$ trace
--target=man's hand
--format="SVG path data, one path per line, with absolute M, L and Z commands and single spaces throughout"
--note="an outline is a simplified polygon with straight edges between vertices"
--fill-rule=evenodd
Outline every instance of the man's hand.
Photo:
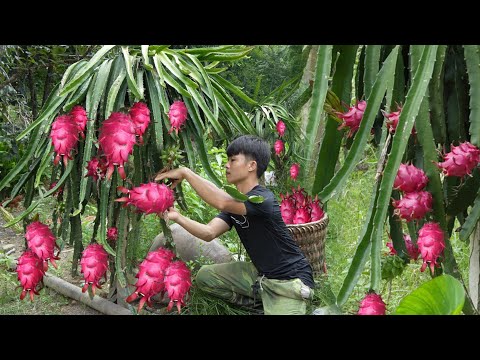
M 180 215 L 174 207 L 170 207 L 167 211 L 164 212 L 162 216 L 165 221 L 171 220 L 177 222 L 178 219 Z
M 157 173 L 154 179 L 156 181 L 160 181 L 166 178 L 170 179 L 172 180 L 172 184 L 171 188 L 175 188 L 177 184 L 179 184 L 185 177 L 186 168 L 176 168 L 178 169 L 174 169 L 164 172 Z

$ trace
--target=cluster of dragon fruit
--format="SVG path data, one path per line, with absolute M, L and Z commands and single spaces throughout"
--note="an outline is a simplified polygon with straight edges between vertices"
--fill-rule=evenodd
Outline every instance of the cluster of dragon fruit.
M 274 144 L 274 149 L 276 156 L 281 156 L 285 149 L 284 142 L 280 139 L 277 139 Z M 296 163 L 293 163 L 290 168 L 290 176 L 292 180 L 296 181 L 297 178 L 299 174 L 300 168 L 300 164 Z M 276 125 L 276 129 L 279 136 L 281 139 L 284 135 L 286 130 L 286 126 L 284 122 L 283 121 L 279 119 L 279 120 Z
M 136 144 L 143 145 L 143 136 L 150 122 L 150 111 L 145 103 L 137 102 L 130 109 L 128 113 L 114 112 L 101 125 L 98 136 L 99 150 L 97 155 L 88 162 L 86 176 L 90 176 L 96 181 L 103 179 L 110 179 L 116 167 L 121 179 L 126 180 L 125 165 Z M 126 299 L 129 303 L 139 296 L 142 297 L 138 310 L 140 311 L 146 302 L 151 306 L 151 297 L 157 294 L 168 294 L 170 301 L 167 310 L 171 309 L 176 302 L 179 313 L 191 285 L 191 274 L 186 264 L 179 260 L 172 261 L 176 254 L 163 248 L 149 253 L 142 263 L 137 274 L 136 291 Z M 29 247 L 19 258 L 16 269 L 22 289 L 20 299 L 24 299 L 28 292 L 32 301 L 39 290 L 49 262 L 55 267 L 60 250 L 57 245 L 55 236 L 48 226 L 37 221 L 27 226 L 25 235 Z M 84 132 L 88 121 L 85 109 L 77 105 L 67 114 L 58 116 L 53 123 L 50 135 L 55 152 L 54 165 L 58 164 L 63 157 L 64 166 L 68 166 L 68 160 L 73 160 L 72 153 L 76 151 L 79 138 L 85 139 Z M 120 186 L 116 190 L 128 195 L 115 200 L 124 203 L 124 206 L 133 205 L 140 213 L 160 215 L 174 204 L 174 191 L 164 184 L 150 182 L 130 189 Z M 81 292 L 86 292 L 89 288 L 94 296 L 97 288 L 101 288 L 101 278 L 107 280 L 108 254 L 101 244 L 93 243 L 84 248 L 80 262 L 81 270 L 85 282 Z M 187 118 L 187 109 L 183 101 L 175 101 L 170 107 L 168 115 L 171 127 L 168 133 L 175 131 L 177 135 Z M 107 231 L 107 240 L 114 241 L 118 238 L 118 228 L 110 227 Z M 61 195 L 60 188 L 54 195 Z M 58 248 L 58 253 L 54 254 L 54 248 Z M 57 184 L 53 183 L 51 188 Z
M 426 214 L 432 211 L 433 199 L 431 193 L 424 190 L 429 180 L 423 170 L 412 165 L 401 163 L 392 187 L 402 193 L 402 198 L 398 200 L 393 200 L 392 204 L 395 208 L 394 213 L 400 218 L 409 222 L 413 220 L 418 221 L 424 218 Z M 439 223 L 432 221 L 427 221 L 419 230 L 416 245 L 408 234 L 403 234 L 405 245 L 409 258 L 416 261 L 420 255 L 423 261 L 420 271 L 424 271 L 428 265 L 432 274 L 435 267 L 440 267 L 439 260 L 445 247 L 444 233 Z M 462 178 L 470 174 L 480 161 L 480 149 L 466 141 L 456 146 L 452 144 L 450 152 L 442 154 L 443 161 L 436 164 L 445 176 L 453 176 Z M 372 292 L 362 300 L 358 314 L 363 315 L 372 315 L 385 314 L 386 307 L 380 296 Z M 390 133 L 394 133 L 402 110 L 398 105 L 397 111 L 389 114 L 382 111 L 387 120 L 386 124 Z M 390 250 L 389 255 L 396 255 L 397 253 L 391 241 L 386 243 Z M 414 128 L 411 134 L 415 134 Z
M 280 194 L 281 200 L 280 206 L 281 214 L 285 224 L 303 224 L 321 220 L 324 216 L 324 212 L 322 208 L 322 204 L 317 194 L 313 199 L 299 184 L 296 190 L 293 186 L 292 189 L 292 194 L 287 193 L 285 194 Z

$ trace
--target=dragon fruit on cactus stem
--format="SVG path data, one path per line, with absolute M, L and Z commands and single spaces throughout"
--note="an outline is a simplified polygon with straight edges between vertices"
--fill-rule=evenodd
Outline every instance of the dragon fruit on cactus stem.
M 394 213 L 409 222 L 415 219 L 420 219 L 424 217 L 426 213 L 432 211 L 432 207 L 433 199 L 431 193 L 424 191 L 419 191 L 417 192 L 405 193 L 401 200 L 393 200 L 392 203 L 395 208 Z
M 276 128 L 279 135 L 281 138 L 284 134 L 286 129 L 286 127 L 285 123 L 281 120 L 279 120 L 276 125 Z
M 410 258 L 411 259 L 415 261 L 417 260 L 420 254 L 419 250 L 417 245 L 412 242 L 410 235 L 406 234 L 402 234 L 404 239 L 407 252 Z
M 143 297 L 141 298 L 138 308 L 138 312 L 140 312 L 146 302 L 150 306 L 152 306 L 151 301 L 151 297 L 163 291 L 165 287 L 165 272 L 175 254 L 169 250 L 160 247 L 159 249 L 148 253 L 146 257 L 139 266 L 139 270 L 136 276 L 137 280 L 135 285 L 136 289 L 131 295 L 126 298 L 126 302 L 130 302 L 134 300 L 139 296 Z
M 274 144 L 274 150 L 276 155 L 279 156 L 284 150 L 284 144 L 281 139 L 277 140 L 276 140 Z
M 86 111 L 85 110 L 82 106 L 78 105 L 74 106 L 70 112 L 70 115 L 76 124 L 79 132 L 83 140 L 84 139 L 85 139 L 84 131 L 88 120 Z
M 83 251 L 82 256 L 80 263 L 81 267 L 81 272 L 84 277 L 85 283 L 82 289 L 82 292 L 86 292 L 90 284 L 93 295 L 95 295 L 95 289 L 100 287 L 99 282 L 103 276 L 107 281 L 106 273 L 108 268 L 108 254 L 105 250 L 102 245 L 94 243 L 87 246 L 87 248 Z
M 30 293 L 30 298 L 32 302 L 34 298 L 34 294 L 39 295 L 36 288 L 39 283 L 43 278 L 45 272 L 44 271 L 43 262 L 34 252 L 29 249 L 27 249 L 20 257 L 18 260 L 16 270 L 18 278 L 22 287 L 22 291 L 20 296 L 20 300 L 23 300 L 28 292 Z
M 290 175 L 291 179 L 295 181 L 297 178 L 299 174 L 300 169 L 300 165 L 297 163 L 295 163 L 291 165 L 290 170 Z
M 62 156 L 65 167 L 68 163 L 68 159 L 73 160 L 73 159 L 70 153 L 76 146 L 78 142 L 78 129 L 77 125 L 73 119 L 70 115 L 61 115 L 56 118 L 52 125 L 50 135 L 54 149 L 56 155 L 54 159 L 54 165 L 57 165 Z
M 396 177 L 394 181 L 394 188 L 402 191 L 406 193 L 419 191 L 424 189 L 428 182 L 428 178 L 423 170 L 412 165 L 408 165 L 402 163 L 399 168 Z
M 420 270 L 422 272 L 426 269 L 427 263 L 430 265 L 431 273 L 433 274 L 435 266 L 440 266 L 437 262 L 438 258 L 442 253 L 445 246 L 444 237 L 444 233 L 441 228 L 439 224 L 435 222 L 428 222 L 419 230 L 417 243 L 423 262 L 422 266 Z
M 398 125 L 399 118 L 401 113 L 402 109 L 401 107 L 397 105 L 397 111 L 389 113 L 383 110 L 381 110 L 382 113 L 387 120 L 386 119 L 386 124 L 387 128 L 390 133 L 394 133 Z
M 151 120 L 150 117 L 150 111 L 145 103 L 141 102 L 135 102 L 129 112 L 135 127 L 136 134 L 139 138 L 141 146 L 143 144 L 143 135 Z
M 141 212 L 148 214 L 154 213 L 157 214 L 161 214 L 174 205 L 174 195 L 172 190 L 164 184 L 152 183 L 142 184 L 129 190 L 123 187 L 116 188 L 129 196 L 128 197 L 124 197 L 114 200 L 118 202 L 125 202 L 125 206 L 132 205 L 136 207 Z
M 180 314 L 181 310 L 181 305 L 185 305 L 184 298 L 189 291 L 192 284 L 191 281 L 191 275 L 190 271 L 184 262 L 180 261 L 173 261 L 168 267 L 165 272 L 165 276 L 164 281 L 166 290 L 170 299 L 167 311 L 171 310 L 176 301 L 178 313 Z
M 452 146 L 450 152 L 444 155 L 444 161 L 437 164 L 437 165 L 442 171 L 446 176 L 451 176 L 462 177 L 466 175 L 470 175 L 473 169 L 477 166 L 480 161 L 480 149 L 468 142 L 464 142 L 457 146 Z
M 88 161 L 86 169 L 87 169 L 87 173 L 85 177 L 91 176 L 96 181 L 100 178 L 101 174 L 100 162 L 98 158 L 95 157 Z
M 359 310 L 357 314 L 360 315 L 386 315 L 386 305 L 383 301 L 380 295 L 372 292 L 365 296 L 365 298 L 361 301 Z
M 349 110 L 344 113 L 336 112 L 337 115 L 343 120 L 342 124 L 338 128 L 339 131 L 345 127 L 349 127 L 350 129 L 347 137 L 352 137 L 355 132 L 358 131 L 366 106 L 366 101 L 362 100 L 362 101 L 358 102 L 353 106 L 349 108 Z
M 56 255 L 54 253 L 54 249 L 57 248 L 60 253 L 60 249 L 56 243 L 56 239 L 54 235 L 48 226 L 38 221 L 36 221 L 29 224 L 26 228 L 25 238 L 26 238 L 29 248 L 43 261 L 44 271 L 48 270 L 48 262 L 49 260 L 56 269 L 57 267 L 55 260 L 61 259 Z
M 127 178 L 124 170 L 124 165 L 128 160 L 128 155 L 133 153 L 133 148 L 136 142 L 135 127 L 129 115 L 117 112 L 113 112 L 107 120 L 102 123 L 99 134 L 99 142 L 101 150 L 106 157 L 108 166 L 106 176 L 109 180 L 114 170 L 114 165 L 117 165 L 119 174 L 124 181 Z
M 175 101 L 170 107 L 168 115 L 171 127 L 168 133 L 170 134 L 174 129 L 178 136 L 178 132 L 182 125 L 186 122 L 188 111 L 183 101 Z

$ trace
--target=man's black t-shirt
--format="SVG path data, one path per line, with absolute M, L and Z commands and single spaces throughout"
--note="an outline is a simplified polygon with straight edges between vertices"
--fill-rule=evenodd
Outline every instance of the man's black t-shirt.
M 247 212 L 245 216 L 224 212 L 216 216 L 225 221 L 230 227 L 234 226 L 254 265 L 260 274 L 272 279 L 285 280 L 299 278 L 309 287 L 314 288 L 314 282 L 311 267 L 298 245 L 290 234 L 282 218 L 279 204 L 271 191 L 257 184 L 247 195 L 259 195 L 264 197 L 264 202 L 256 204 L 249 201 L 245 202 Z

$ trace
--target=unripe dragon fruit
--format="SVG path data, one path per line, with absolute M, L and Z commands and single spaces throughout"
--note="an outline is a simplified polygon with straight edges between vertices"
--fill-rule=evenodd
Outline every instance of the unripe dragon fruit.
M 280 205 L 281 213 L 283 219 L 286 225 L 287 224 L 291 224 L 293 223 L 293 219 L 295 212 L 295 205 L 293 197 L 287 193 L 286 195 L 280 194 L 280 196 L 282 200 Z
M 36 289 L 37 285 L 42 281 L 45 272 L 44 271 L 43 262 L 31 249 L 27 249 L 20 257 L 18 260 L 16 270 L 18 278 L 22 287 L 22 291 L 20 296 L 20 300 L 23 300 L 28 292 L 30 295 L 31 302 L 34 298 L 34 294 L 39 295 Z
M 295 181 L 297 178 L 299 174 L 300 169 L 300 165 L 297 163 L 295 163 L 291 165 L 290 170 L 290 175 L 291 179 Z
M 184 262 L 180 261 L 171 262 L 165 272 L 164 284 L 170 300 L 167 311 L 171 310 L 175 302 L 176 302 L 178 312 L 180 315 L 181 309 L 181 305 L 185 305 L 184 298 L 189 291 L 192 284 L 191 281 L 191 275 L 190 271 Z
M 126 298 L 126 302 L 130 302 L 134 300 L 139 296 L 143 297 L 141 298 L 138 308 L 138 312 L 140 312 L 146 302 L 150 306 L 152 306 L 151 297 L 163 291 L 165 287 L 165 273 L 175 254 L 169 250 L 160 247 L 159 249 L 148 253 L 146 257 L 139 266 L 139 270 L 136 276 L 137 280 L 135 285 L 136 289 L 131 295 Z
M 55 261 L 61 259 L 56 255 L 54 253 L 54 249 L 57 248 L 60 253 L 60 249 L 56 243 L 56 239 L 54 235 L 48 226 L 38 221 L 36 221 L 29 224 L 26 228 L 25 238 L 27 239 L 27 243 L 29 248 L 43 261 L 44 271 L 48 271 L 48 261 L 50 261 L 53 266 L 57 268 Z
M 175 101 L 170 107 L 168 115 L 171 127 L 168 133 L 170 134 L 174 129 L 178 136 L 178 132 L 182 125 L 186 122 L 188 111 L 183 101 Z
M 423 272 L 429 262 L 432 275 L 434 271 L 434 266 L 440 266 L 437 262 L 438 258 L 442 253 L 445 246 L 444 237 L 444 233 L 441 228 L 439 224 L 435 222 L 428 222 L 419 230 L 419 234 L 417 242 L 418 248 L 423 259 L 423 263 L 420 271 Z
M 141 102 L 135 102 L 129 112 L 130 115 L 135 127 L 136 134 L 139 138 L 141 146 L 143 144 L 143 135 L 151 120 L 150 117 L 150 111 L 145 103 Z
M 76 146 L 78 142 L 78 130 L 77 125 L 70 115 L 61 115 L 56 118 L 52 125 L 51 133 L 50 134 L 56 155 L 54 159 L 54 165 L 57 165 L 62 156 L 65 167 L 68 163 L 68 159 L 73 160 L 73 159 L 70 153 Z
M 422 169 L 418 168 L 413 165 L 402 164 L 400 166 L 394 181 L 394 188 L 402 191 L 406 193 L 419 191 L 425 188 L 429 180 L 425 173 Z
M 302 224 L 311 222 L 311 218 L 309 208 L 307 203 L 305 199 L 303 203 L 300 207 L 298 203 L 297 202 L 296 209 L 293 219 L 293 223 L 296 224 Z
M 118 229 L 115 227 L 109 227 L 107 231 L 107 239 L 113 241 L 117 240 L 118 236 Z
M 386 315 L 386 305 L 383 301 L 380 295 L 372 292 L 365 296 L 365 298 L 361 301 L 359 310 L 357 314 L 360 315 Z
M 320 199 L 318 199 L 318 195 L 316 195 L 314 200 L 310 202 L 311 214 L 311 220 L 312 222 L 320 220 L 324 217 L 324 212 L 320 204 Z
M 132 154 L 136 140 L 135 129 L 134 125 L 129 116 L 125 114 L 117 112 L 113 112 L 108 119 L 102 123 L 99 135 L 99 142 L 101 150 L 107 158 L 108 169 L 106 175 L 107 179 L 110 179 L 114 169 L 114 165 L 118 165 L 118 172 L 122 179 L 125 180 L 126 176 L 124 169 L 124 165 L 128 160 L 129 154 Z
M 338 128 L 339 131 L 345 127 L 349 127 L 350 129 L 347 137 L 352 137 L 355 132 L 358 131 L 366 106 L 366 101 L 362 100 L 362 101 L 358 102 L 353 106 L 349 108 L 349 110 L 344 113 L 336 112 L 337 115 L 343 120 L 342 124 Z
M 282 140 L 276 140 L 274 144 L 274 150 L 277 156 L 281 156 L 280 155 L 284 150 L 284 142 L 283 144 Z
M 86 292 L 90 284 L 93 295 L 95 295 L 96 288 L 101 288 L 99 282 L 103 276 L 106 282 L 107 278 L 106 274 L 108 267 L 108 254 L 105 250 L 102 245 L 94 243 L 87 246 L 87 248 L 83 251 L 82 256 L 80 263 L 81 267 L 81 272 L 84 277 L 85 283 L 82 289 L 82 292 Z
M 426 213 L 432 211 L 432 207 L 433 199 L 431 193 L 424 191 L 417 192 L 413 192 L 404 194 L 401 200 L 393 200 L 392 203 L 395 208 L 394 213 L 409 222 L 414 219 L 420 219 L 424 217 Z
M 279 135 L 281 138 L 284 134 L 286 129 L 286 127 L 285 123 L 281 120 L 279 120 L 276 125 L 276 128 Z
M 85 139 L 84 130 L 86 126 L 88 120 L 86 111 L 85 110 L 82 106 L 77 105 L 75 106 L 74 106 L 70 112 L 70 115 L 76 124 L 77 126 L 78 131 L 83 139 Z
M 156 214 L 161 214 L 174 205 L 174 193 L 169 187 L 164 184 L 161 184 L 150 182 L 131 189 L 130 190 L 120 186 L 116 189 L 128 195 L 128 197 L 124 197 L 114 200 L 118 202 L 125 202 L 125 206 L 132 205 L 136 207 L 138 211 L 147 214 L 155 213 Z
M 446 176 L 451 176 L 462 177 L 466 175 L 470 175 L 473 169 L 477 166 L 480 161 L 480 151 L 477 147 L 472 144 L 468 142 L 464 142 L 457 146 L 452 146 L 450 152 L 444 155 L 444 161 L 437 164 L 437 165 L 442 171 Z

